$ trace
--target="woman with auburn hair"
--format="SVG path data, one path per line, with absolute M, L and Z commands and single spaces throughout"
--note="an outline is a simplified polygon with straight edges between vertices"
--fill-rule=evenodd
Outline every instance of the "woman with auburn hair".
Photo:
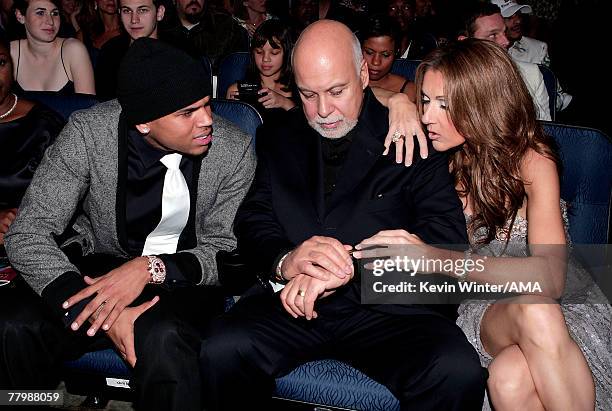
M 478 352 L 482 363 L 489 370 L 488 393 L 495 410 L 521 409 L 530 410 L 575 410 L 612 410 L 612 378 L 609 372 L 611 366 L 612 308 L 586 271 L 566 255 L 567 217 L 564 203 L 560 201 L 559 161 L 536 118 L 534 104 L 518 70 L 505 50 L 490 41 L 470 39 L 434 51 L 419 66 L 416 77 L 417 108 L 419 116 L 436 151 L 450 151 L 449 167 L 464 208 L 471 248 L 465 252 L 445 250 L 424 244 L 417 236 L 402 230 L 382 231 L 355 247 L 362 250 L 366 245 L 385 244 L 391 247 L 354 252 L 356 259 L 416 253 L 428 259 L 452 259 L 454 266 L 479 257 L 471 251 L 487 257 L 478 259 L 482 268 L 454 272 L 450 269 L 443 275 L 482 284 L 538 283 L 542 291 L 500 300 L 466 300 L 460 305 L 458 323 Z M 402 139 L 394 138 L 396 144 L 405 144 Z M 414 245 L 400 248 L 392 245 Z
M 54 91 L 64 94 L 80 93 L 95 94 L 93 69 L 85 47 L 81 42 L 75 39 L 58 37 L 60 25 L 60 11 L 61 5 L 59 0 L 15 0 L 14 4 L 17 21 L 25 26 L 26 38 L 12 41 L 10 45 L 10 50 L 14 65 L 15 87 L 19 95 L 20 90 L 35 91 Z

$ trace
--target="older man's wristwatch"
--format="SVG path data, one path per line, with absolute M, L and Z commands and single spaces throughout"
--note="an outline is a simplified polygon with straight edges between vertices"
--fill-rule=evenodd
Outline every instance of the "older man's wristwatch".
M 292 251 L 290 251 L 281 257 L 276 267 L 275 274 L 273 277 L 273 281 L 280 284 L 285 284 L 289 281 L 283 276 L 282 271 L 282 265 L 286 258 L 290 255 Z
M 154 284 L 160 284 L 164 283 L 166 276 L 166 268 L 164 263 L 162 259 L 157 256 L 147 256 L 148 262 L 147 270 L 150 274 L 150 278 L 149 283 Z

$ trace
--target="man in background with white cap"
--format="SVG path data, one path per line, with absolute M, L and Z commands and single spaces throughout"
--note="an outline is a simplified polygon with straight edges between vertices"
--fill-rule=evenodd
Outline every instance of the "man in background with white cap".
M 492 41 L 507 50 L 510 45 L 510 43 L 506 36 L 506 29 L 503 18 L 497 5 L 485 2 L 474 2 L 463 10 L 462 20 L 462 24 L 458 33 L 458 41 L 469 37 Z M 543 76 L 536 64 L 523 62 L 515 60 L 518 68 L 533 99 L 538 115 L 538 120 L 551 121 L 551 115 L 549 105 L 549 96 L 545 86 Z
M 514 1 L 498 0 L 491 0 L 491 3 L 499 7 L 506 26 L 506 36 L 511 44 L 508 49 L 508 52 L 515 61 L 545 65 L 550 67 L 550 58 L 548 52 L 548 46 L 545 42 L 529 37 L 523 35 L 522 19 L 522 15 L 532 13 L 532 6 L 518 4 Z M 565 109 L 572 100 L 572 96 L 564 92 L 559 84 L 557 84 L 556 109 L 559 111 Z
M 546 43 L 529 37 L 523 36 L 522 20 L 522 14 L 529 14 L 533 11 L 529 5 L 520 5 L 513 1 L 497 0 L 491 0 L 491 2 L 499 7 L 506 26 L 506 36 L 511 44 L 508 50 L 509 54 L 516 60 L 539 64 L 549 65 L 548 47 Z

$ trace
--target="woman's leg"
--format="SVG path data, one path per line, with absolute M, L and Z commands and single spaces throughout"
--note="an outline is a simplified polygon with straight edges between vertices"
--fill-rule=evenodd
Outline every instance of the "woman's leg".
M 526 360 L 542 405 L 548 410 L 570 409 L 575 410 L 593 410 L 595 399 L 593 378 L 587 363 L 581 351 L 570 336 L 560 306 L 552 300 L 541 297 L 522 296 L 513 300 L 512 304 L 504 303 L 493 304 L 486 312 L 481 323 L 481 339 L 484 347 L 491 356 L 496 357 L 503 349 L 513 345 L 518 345 Z
M 489 373 L 488 384 L 489 396 L 497 411 L 515 410 L 536 411 L 543 411 L 544 409 L 537 392 L 525 357 L 520 349 L 517 345 L 512 345 L 505 348 L 495 356 L 488 369 Z

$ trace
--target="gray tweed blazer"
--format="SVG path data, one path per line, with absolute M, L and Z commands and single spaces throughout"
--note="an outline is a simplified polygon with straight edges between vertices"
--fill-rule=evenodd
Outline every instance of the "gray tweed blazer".
M 117 214 L 118 170 L 122 169 L 119 158 L 118 126 L 121 109 L 117 101 L 113 100 L 73 114 L 54 144 L 46 152 L 22 201 L 18 215 L 5 238 L 6 248 L 10 261 L 39 295 L 47 285 L 66 272 L 78 270 L 60 249 L 54 237 L 63 233 L 77 214 L 73 228 L 80 234 L 71 241 L 79 241 L 86 253 L 102 253 L 125 257 L 129 257 L 118 241 Z M 255 167 L 255 157 L 249 136 L 224 119 L 214 115 L 213 124 L 214 143 L 202 160 L 198 183 L 195 218 L 197 247 L 179 252 L 195 254 L 202 268 L 201 285 L 219 284 L 215 256 L 219 250 L 231 250 L 237 244 L 232 228 L 236 211 L 251 184 Z

